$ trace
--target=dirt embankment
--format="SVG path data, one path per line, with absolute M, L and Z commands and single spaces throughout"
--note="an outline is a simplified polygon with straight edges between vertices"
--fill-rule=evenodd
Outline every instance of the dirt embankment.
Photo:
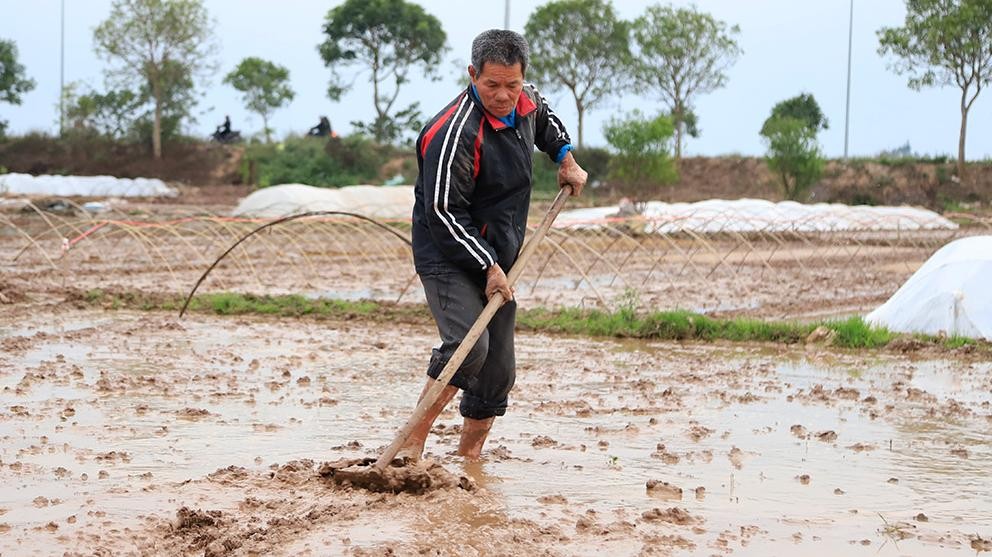
M 963 183 L 955 178 L 956 170 L 953 163 L 883 163 L 857 160 L 846 164 L 840 161 L 828 161 L 822 178 L 812 189 L 811 201 L 887 205 L 910 204 L 942 209 L 947 202 L 986 203 L 992 202 L 992 164 L 969 164 L 967 178 Z M 660 197 L 667 201 L 688 202 L 714 198 L 735 198 L 746 197 L 779 200 L 783 197 L 777 182 L 763 159 L 750 157 L 695 157 L 682 160 L 679 183 L 662 188 Z
M 157 161 L 152 158 L 149 146 L 118 143 L 97 138 L 80 138 L 63 141 L 43 136 L 30 135 L 0 143 L 0 165 L 10 172 L 33 174 L 108 175 L 130 178 L 140 177 L 157 178 L 170 182 L 196 186 L 241 184 L 241 162 L 244 150 L 243 146 L 229 146 L 206 143 L 169 143 L 163 147 L 163 158 Z
M 142 145 L 125 145 L 97 139 L 61 141 L 43 136 L 26 136 L 0 144 L 0 165 L 12 172 L 36 174 L 70 174 L 87 175 L 106 174 L 123 177 L 152 177 L 191 186 L 242 185 L 244 147 L 205 143 L 175 143 L 166 145 L 163 160 L 153 160 L 147 147 Z M 887 205 L 911 204 L 941 209 L 952 203 L 992 203 L 992 164 L 974 163 L 969 165 L 966 180 L 957 180 L 955 163 L 916 163 L 893 161 L 884 164 L 877 161 L 854 160 L 847 163 L 832 161 L 827 163 L 823 177 L 812 189 L 812 197 L 807 201 Z M 679 181 L 674 184 L 646 189 L 634 197 L 677 202 L 688 202 L 714 198 L 734 199 L 744 197 L 778 200 L 782 198 L 778 184 L 762 157 L 686 157 L 681 164 Z M 395 175 L 405 159 L 395 159 L 383 164 L 383 176 Z M 604 201 L 625 193 L 619 189 L 612 194 L 606 186 L 596 196 Z

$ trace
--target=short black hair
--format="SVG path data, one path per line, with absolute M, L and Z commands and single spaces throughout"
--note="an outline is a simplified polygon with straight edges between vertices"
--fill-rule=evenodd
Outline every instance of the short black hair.
M 490 62 L 508 66 L 520 63 L 522 73 L 525 73 L 529 58 L 529 48 L 525 38 L 519 34 L 510 30 L 492 29 L 481 33 L 473 40 L 471 57 L 473 65 L 478 73 L 482 72 L 485 63 Z

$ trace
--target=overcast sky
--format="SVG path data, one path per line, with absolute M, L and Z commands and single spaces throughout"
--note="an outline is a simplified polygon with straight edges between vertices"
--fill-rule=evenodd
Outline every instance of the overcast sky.
M 741 26 L 740 43 L 745 53 L 730 70 L 727 87 L 694 100 L 703 136 L 687 141 L 687 155 L 761 154 L 765 149 L 757 133 L 774 103 L 805 91 L 815 95 L 831 125 L 819 138 L 828 157 L 843 155 L 849 0 L 699 0 L 695 6 L 723 21 Z M 288 67 L 296 97 L 290 106 L 275 113 L 272 123 L 278 134 L 306 131 L 325 113 L 338 131 L 347 133 L 351 119 L 369 120 L 373 113 L 367 75 L 358 79 L 354 90 L 335 103 L 327 99 L 328 72 L 315 49 L 322 40 L 321 25 L 328 10 L 340 2 L 325 0 L 206 0 L 207 9 L 216 21 L 220 71 L 210 82 L 195 112 L 198 121 L 189 131 L 207 136 L 227 113 L 243 133 L 258 132 L 262 121 L 244 110 L 238 93 L 220 81 L 243 57 L 258 56 Z M 914 151 L 926 154 L 956 154 L 960 120 L 958 88 L 929 89 L 919 93 L 906 88 L 906 78 L 891 73 L 877 53 L 876 29 L 901 24 L 905 13 L 903 0 L 855 0 L 850 145 L 851 156 L 869 156 L 910 142 Z M 9 121 L 12 134 L 36 130 L 58 132 L 59 62 L 59 0 L 0 0 L 0 38 L 15 40 L 21 61 L 37 85 L 20 106 L 0 105 L 0 117 Z M 425 112 L 435 113 L 456 94 L 473 37 L 485 29 L 504 26 L 504 1 L 467 3 L 444 0 L 422 0 L 420 4 L 443 23 L 450 49 L 442 68 L 445 79 L 439 83 L 414 82 L 405 87 L 398 104 L 419 101 Z M 65 81 L 79 81 L 102 90 L 104 63 L 93 54 L 93 30 L 109 13 L 111 0 L 66 0 Z M 992 158 L 992 90 L 978 98 L 971 112 L 967 148 L 968 159 Z M 610 116 L 636 108 L 649 113 L 663 110 L 656 97 L 627 95 L 586 116 L 586 138 L 589 145 L 605 145 L 601 127 Z M 575 123 L 575 109 L 569 96 L 548 84 L 539 84 L 566 123 Z M 531 12 L 543 1 L 511 0 L 510 27 L 521 32 Z M 649 2 L 617 0 L 614 4 L 621 17 L 634 19 Z

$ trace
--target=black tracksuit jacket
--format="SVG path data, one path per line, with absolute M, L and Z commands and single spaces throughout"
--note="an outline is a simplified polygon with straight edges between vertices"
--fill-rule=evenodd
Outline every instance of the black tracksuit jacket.
M 473 97 L 470 86 L 427 123 L 416 142 L 419 172 L 415 188 L 412 238 L 416 271 L 422 275 L 443 273 L 461 269 L 475 275 L 498 263 L 505 272 L 509 271 L 516 259 L 524 238 L 532 185 L 532 157 L 535 146 L 554 160 L 570 139 L 562 122 L 533 85 L 525 84 L 517 104 L 515 127 L 510 127 L 491 114 Z

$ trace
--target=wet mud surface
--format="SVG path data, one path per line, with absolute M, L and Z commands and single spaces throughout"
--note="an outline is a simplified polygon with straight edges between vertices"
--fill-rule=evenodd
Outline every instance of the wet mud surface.
M 774 347 L 607 341 L 525 334 L 518 337 L 518 378 L 507 417 L 498 419 L 481 463 L 464 463 L 454 455 L 461 420 L 452 409 L 443 414 L 428 441 L 426 467 L 432 488 L 412 492 L 374 491 L 335 479 L 328 468 L 377 456 L 413 410 L 436 333 L 424 325 L 195 316 L 179 321 L 167 314 L 67 310 L 41 315 L 21 304 L 6 307 L 0 324 L 0 551 L 5 555 L 89 554 L 224 555 L 768 555 L 967 555 L 992 550 L 992 363 L 964 359 L 920 360 L 897 354 L 863 355 L 822 350 L 790 351 Z

